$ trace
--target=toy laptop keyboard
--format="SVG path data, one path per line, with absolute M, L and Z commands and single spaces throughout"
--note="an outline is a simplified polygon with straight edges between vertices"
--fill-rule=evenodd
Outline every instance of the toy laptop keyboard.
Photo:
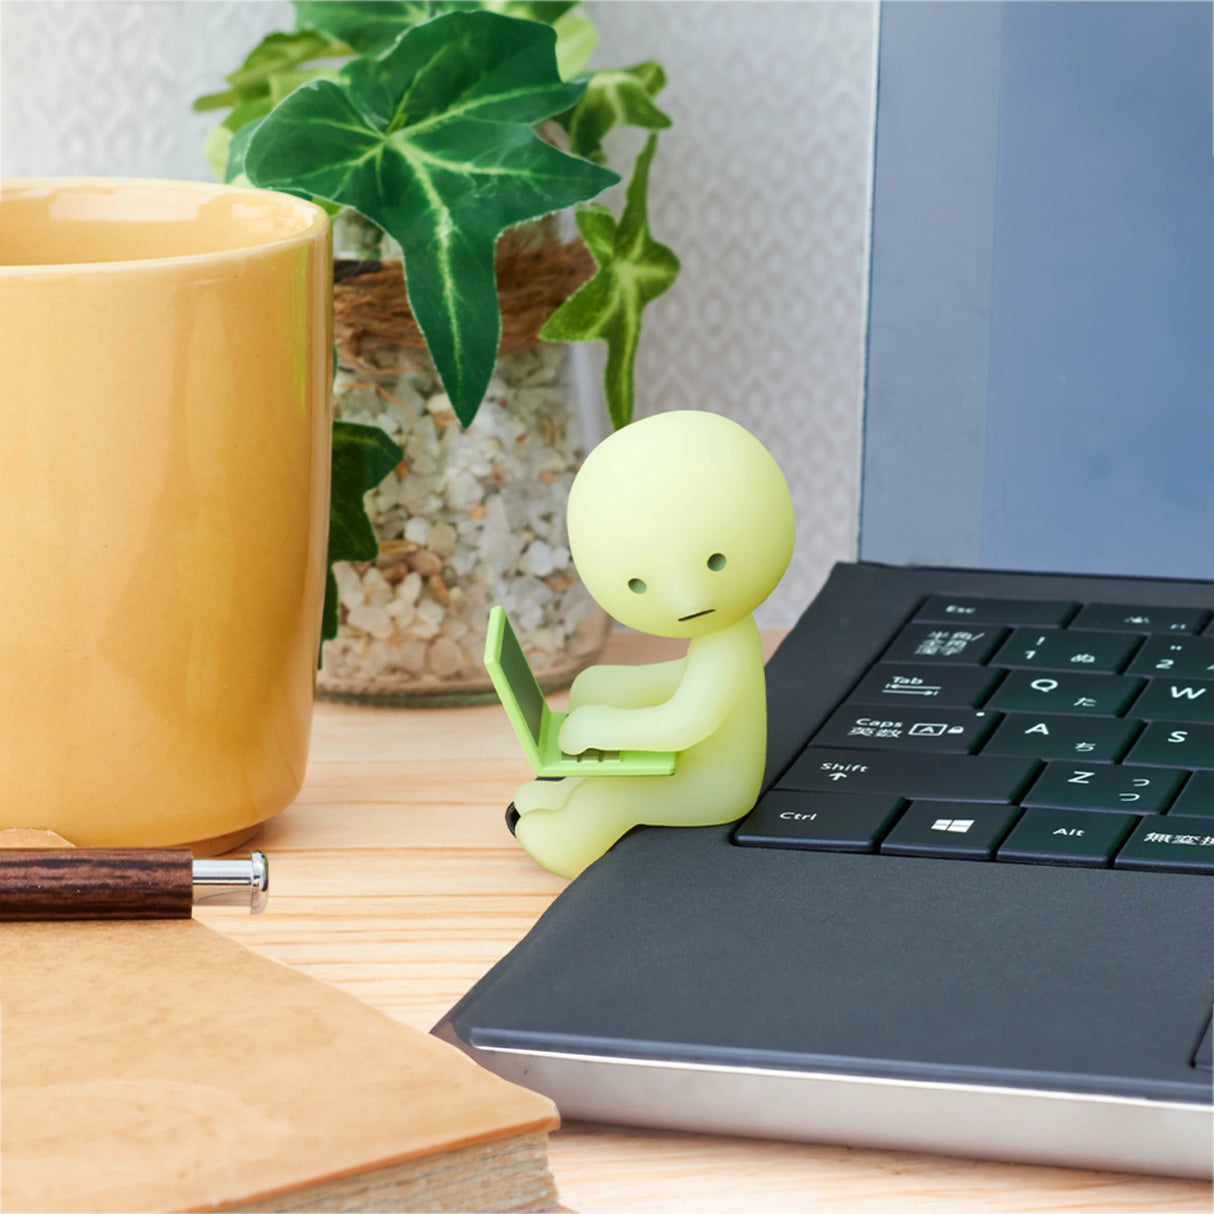
M 1214 874 L 1214 613 L 1203 607 L 935 594 L 928 596 L 734 834 L 735 844 L 975 860 Z

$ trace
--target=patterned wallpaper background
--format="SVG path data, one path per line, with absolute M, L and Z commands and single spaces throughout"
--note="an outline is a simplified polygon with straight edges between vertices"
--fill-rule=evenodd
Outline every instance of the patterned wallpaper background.
M 701 407 L 731 416 L 752 430 L 778 457 L 792 487 L 798 521 L 798 546 L 790 572 L 759 616 L 764 626 L 790 626 L 836 560 L 852 558 L 856 550 L 868 216 L 875 97 L 876 5 L 868 0 L 593 0 L 586 6 L 601 30 L 593 64 L 625 65 L 652 57 L 664 63 L 670 83 L 660 102 L 676 123 L 662 138 L 650 191 L 653 233 L 678 251 L 684 271 L 673 289 L 649 308 L 638 370 L 638 412 Z M 84 174 L 208 178 L 199 145 L 212 119 L 189 112 L 192 96 L 214 90 L 264 32 L 292 27 L 292 10 L 283 0 L 6 0 L 0 6 L 0 171 L 4 176 Z

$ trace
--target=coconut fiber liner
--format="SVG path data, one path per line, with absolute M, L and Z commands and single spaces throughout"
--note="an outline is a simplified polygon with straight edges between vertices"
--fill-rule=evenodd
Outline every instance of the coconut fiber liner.
M 502 324 L 501 349 L 535 345 L 544 322 L 563 301 L 593 275 L 595 267 L 591 255 L 580 242 L 521 248 L 507 236 L 498 242 L 495 265 Z M 424 348 L 425 343 L 407 299 L 400 261 L 338 260 L 334 264 L 334 336 L 339 348 L 357 357 L 365 339 L 380 339 L 407 347 Z

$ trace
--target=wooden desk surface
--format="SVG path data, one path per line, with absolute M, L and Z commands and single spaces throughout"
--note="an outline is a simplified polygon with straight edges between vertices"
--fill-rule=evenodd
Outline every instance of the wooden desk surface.
M 480 976 L 516 943 L 566 884 L 527 858 L 504 829 L 503 808 L 530 774 L 501 708 L 386 710 L 319 703 L 306 782 L 297 803 L 263 829 L 255 843 L 272 857 L 272 894 L 268 913 L 255 919 L 223 907 L 198 912 L 210 925 L 273 957 L 332 983 L 413 1027 L 427 1031 Z M 550 1159 L 563 1204 L 580 1214 L 608 1211 L 949 1211 L 1211 1211 L 1211 1188 L 1203 1183 L 968 1161 L 901 1153 L 743 1140 L 570 1123 L 552 1139 Z M 677 657 L 682 645 L 625 635 L 613 638 L 606 660 L 629 662 Z M 764 639 L 773 650 L 779 633 Z

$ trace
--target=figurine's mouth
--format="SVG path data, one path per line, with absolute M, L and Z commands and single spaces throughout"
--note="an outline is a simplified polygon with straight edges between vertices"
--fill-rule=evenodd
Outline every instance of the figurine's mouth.
M 686 622 L 703 616 L 711 613 L 716 609 L 706 609 L 701 611 L 678 618 L 678 622 Z

